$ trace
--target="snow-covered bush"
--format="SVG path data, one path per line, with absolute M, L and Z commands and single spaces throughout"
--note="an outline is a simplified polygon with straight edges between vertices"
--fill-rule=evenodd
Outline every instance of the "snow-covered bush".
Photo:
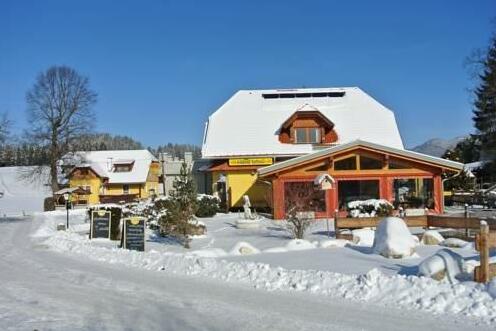
M 415 252 L 416 242 L 413 238 L 406 224 L 403 219 L 395 217 L 385 217 L 379 224 L 376 230 L 373 245 L 373 252 L 389 258 L 402 258 L 410 256 Z
M 389 201 L 382 199 L 370 199 L 368 200 L 360 200 L 352 201 L 347 204 L 347 209 L 350 217 L 363 217 L 386 216 L 391 216 L 393 209 L 393 205 Z
M 419 276 L 429 277 L 437 280 L 441 280 L 447 278 L 450 283 L 458 282 L 455 277 L 460 274 L 461 274 L 464 269 L 464 260 L 462 256 L 448 249 L 442 249 L 437 252 L 433 255 L 424 260 L 419 266 Z
M 215 196 L 203 194 L 199 194 L 197 197 L 197 210 L 195 214 L 198 217 L 213 217 L 219 210 L 220 206 L 220 202 L 219 198 L 215 197 Z
M 230 254 L 233 255 L 248 255 L 257 254 L 261 252 L 256 248 L 250 244 L 246 242 L 239 242 L 235 244 L 235 246 L 231 249 Z
M 369 228 L 365 228 L 361 229 L 357 229 L 352 231 L 352 239 L 353 243 L 362 246 L 369 246 L 369 247 L 373 245 L 375 236 L 375 231 Z
M 301 212 L 296 207 L 292 207 L 287 214 L 286 226 L 288 230 L 292 234 L 295 239 L 303 239 L 306 231 L 311 225 L 315 219 L 310 217 L 309 213 Z
M 438 245 L 445 240 L 444 238 L 438 231 L 434 230 L 428 230 L 424 232 L 422 236 L 421 243 L 425 245 Z

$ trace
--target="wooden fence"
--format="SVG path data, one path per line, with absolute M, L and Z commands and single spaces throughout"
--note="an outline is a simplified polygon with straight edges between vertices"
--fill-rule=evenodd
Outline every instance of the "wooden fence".
M 485 219 L 465 217 L 455 217 L 435 215 L 425 215 L 423 216 L 412 216 L 403 218 L 408 227 L 420 227 L 425 228 L 429 227 L 459 229 L 464 229 L 467 233 L 469 229 L 479 231 L 476 235 L 475 242 L 476 250 L 480 252 L 480 266 L 475 268 L 474 275 L 475 282 L 487 283 L 491 278 L 496 277 L 496 263 L 491 264 L 489 254 L 490 248 L 496 248 L 496 219 Z M 383 217 L 347 218 L 339 218 L 337 214 L 335 216 L 335 230 L 336 238 L 341 238 L 346 237 L 341 234 L 341 229 L 357 229 L 367 227 L 377 227 Z
M 420 227 L 424 228 L 431 227 L 458 229 L 465 229 L 468 234 L 468 229 L 479 229 L 481 220 L 480 218 L 443 216 L 437 215 L 425 215 L 421 216 L 407 216 L 403 218 L 408 227 Z M 358 229 L 368 227 L 377 227 L 380 222 L 384 217 L 345 218 L 341 217 L 340 219 L 336 213 L 335 218 L 335 229 L 336 237 L 339 237 L 341 229 Z M 488 223 L 488 228 L 492 231 L 496 231 L 496 219 L 483 219 Z

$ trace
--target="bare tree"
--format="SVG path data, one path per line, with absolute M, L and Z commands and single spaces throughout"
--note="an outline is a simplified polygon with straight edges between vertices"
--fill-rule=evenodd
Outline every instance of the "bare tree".
M 46 147 L 49 152 L 49 182 L 54 193 L 59 189 L 57 177 L 57 162 L 67 150 L 70 143 L 79 136 L 91 131 L 94 121 L 94 114 L 91 107 L 96 103 L 97 95 L 89 86 L 89 80 L 73 69 L 65 66 L 53 66 L 38 76 L 34 86 L 26 93 L 27 109 L 27 116 L 30 127 L 25 134 L 29 141 Z M 40 169 L 35 169 L 32 173 L 33 177 L 40 173 Z
M 306 230 L 314 223 L 315 219 L 314 213 L 310 212 L 305 212 L 296 206 L 292 206 L 287 213 L 286 227 L 288 231 L 292 234 L 295 239 L 303 239 L 305 235 Z
M 7 113 L 4 113 L 0 114 L 0 144 L 4 144 L 7 140 L 10 134 L 11 124 L 12 124 L 8 117 Z

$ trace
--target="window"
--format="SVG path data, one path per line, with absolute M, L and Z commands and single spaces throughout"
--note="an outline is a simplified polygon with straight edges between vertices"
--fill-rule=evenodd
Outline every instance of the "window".
M 123 185 L 123 194 L 129 194 L 129 185 Z
M 342 91 L 336 91 L 332 92 L 317 92 L 309 93 L 311 92 L 297 93 L 265 93 L 261 95 L 265 99 L 269 99 L 290 98 L 311 98 L 309 97 L 318 98 L 328 97 L 331 98 L 339 98 L 344 96 L 346 92 Z
M 413 167 L 409 164 L 403 161 L 399 160 L 389 160 L 389 166 L 388 164 L 389 169 L 409 169 Z
M 427 208 L 432 209 L 434 208 L 433 187 L 433 179 L 429 178 L 412 178 L 408 179 L 402 178 L 400 179 L 395 179 L 393 183 L 393 190 L 395 197 L 395 207 L 412 208 Z
M 130 172 L 132 167 L 133 166 L 129 165 L 125 164 L 126 165 L 115 165 L 114 168 L 114 172 Z
M 355 170 L 357 169 L 356 156 L 352 156 L 341 160 L 336 161 L 334 164 L 334 170 Z
M 325 191 L 323 190 L 319 190 L 314 187 L 313 181 L 305 181 L 303 182 L 286 182 L 284 185 L 284 189 L 285 211 L 288 212 L 293 207 L 297 207 L 299 211 L 320 212 L 326 212 Z
M 319 143 L 321 142 L 320 135 L 320 128 L 295 128 L 294 132 L 295 136 L 295 143 Z
M 379 180 L 339 180 L 338 183 L 338 201 L 340 210 L 345 210 L 348 203 L 352 201 L 374 199 L 379 199 L 380 195 L 379 186 Z
M 360 169 L 364 170 L 381 169 L 382 169 L 383 164 L 381 160 L 374 158 L 369 157 L 361 155 L 360 158 Z

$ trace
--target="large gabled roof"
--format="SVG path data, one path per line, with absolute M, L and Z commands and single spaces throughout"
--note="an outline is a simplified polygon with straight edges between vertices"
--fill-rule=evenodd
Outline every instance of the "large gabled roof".
M 395 148 L 365 141 L 360 140 L 356 140 L 345 144 L 335 146 L 302 156 L 291 159 L 258 169 L 259 175 L 263 177 L 297 165 L 315 160 L 341 152 L 359 147 L 363 147 L 386 153 L 394 156 L 403 157 L 454 171 L 459 171 L 463 170 L 464 166 L 462 163 L 457 162 L 432 156 L 408 150 Z
M 403 143 L 396 122 L 394 113 L 357 87 L 346 87 L 342 88 L 293 89 L 285 90 L 241 90 L 236 93 L 216 111 L 209 118 L 205 128 L 202 154 L 202 158 L 226 158 L 234 156 L 296 156 L 310 153 L 314 151 L 312 144 L 294 144 L 280 143 L 278 134 L 282 124 L 297 111 L 318 111 L 335 124 L 334 128 L 339 138 L 337 143 L 341 144 L 360 139 L 396 148 L 403 149 Z M 269 98 L 263 95 L 276 95 Z

